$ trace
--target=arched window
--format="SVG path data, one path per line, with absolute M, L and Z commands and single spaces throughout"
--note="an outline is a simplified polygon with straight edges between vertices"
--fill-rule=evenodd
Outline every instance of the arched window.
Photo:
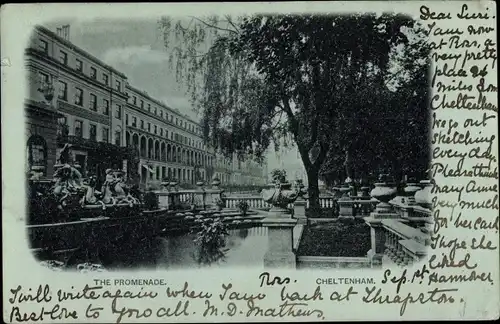
M 29 138 L 27 145 L 27 156 L 29 171 L 34 171 L 40 173 L 45 177 L 47 173 L 46 167 L 47 169 L 47 146 L 46 142 L 44 138 L 38 135 L 34 135 Z

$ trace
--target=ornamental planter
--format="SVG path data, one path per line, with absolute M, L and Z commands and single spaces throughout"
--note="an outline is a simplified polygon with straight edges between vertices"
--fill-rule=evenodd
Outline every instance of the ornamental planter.
M 285 214 L 289 213 L 288 206 L 289 204 L 294 202 L 297 198 L 299 193 L 295 190 L 291 190 L 292 186 L 290 183 L 279 183 L 275 184 L 274 188 L 263 190 L 262 193 L 263 200 L 273 206 L 270 211 L 275 212 L 279 215 Z
M 370 192 L 371 196 L 379 201 L 376 208 L 376 212 L 381 213 L 391 212 L 391 206 L 388 202 L 397 196 L 397 189 L 389 183 L 383 182 L 379 182 L 375 184 L 375 188 Z
M 407 183 L 406 187 L 404 188 L 405 198 L 406 196 L 406 201 L 408 205 L 414 205 L 416 202 L 414 197 L 417 192 L 421 190 L 421 186 L 420 188 L 417 183 L 411 182 L 412 183 Z
M 432 182 L 429 180 L 423 180 L 419 182 L 422 187 L 422 189 L 416 192 L 414 196 L 415 202 L 417 204 L 425 208 L 426 208 L 430 209 L 432 201 L 431 200 L 431 190 L 433 186 Z

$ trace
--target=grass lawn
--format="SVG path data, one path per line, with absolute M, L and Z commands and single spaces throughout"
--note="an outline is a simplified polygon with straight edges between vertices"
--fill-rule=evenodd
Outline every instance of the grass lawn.
M 370 227 L 360 220 L 346 221 L 340 220 L 333 223 L 311 225 L 305 228 L 301 240 L 298 250 L 298 255 L 305 256 L 321 256 L 344 257 L 362 257 L 366 256 L 371 244 L 370 233 Z
M 307 208 L 305 212 L 306 217 L 311 218 L 336 218 L 338 215 L 338 210 L 335 208 L 322 208 L 318 211 L 313 211 L 308 208 Z

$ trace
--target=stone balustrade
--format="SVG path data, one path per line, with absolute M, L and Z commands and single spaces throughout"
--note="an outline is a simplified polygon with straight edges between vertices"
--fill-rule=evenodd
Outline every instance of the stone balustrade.
M 384 265 L 408 266 L 421 260 L 426 256 L 431 240 L 431 233 L 432 221 L 430 205 L 429 187 L 424 183 L 421 189 L 414 184 L 409 184 L 405 190 L 405 196 L 397 196 L 385 203 L 388 194 L 384 195 L 379 193 L 380 198 L 384 200 L 379 204 L 383 207 L 378 206 L 369 216 L 364 218 L 366 222 L 371 228 L 371 235 L 372 247 L 368 255 L 374 267 Z M 419 197 L 419 203 L 412 197 L 418 193 Z M 386 184 L 378 184 L 382 187 L 390 187 Z
M 337 198 L 333 196 L 320 195 L 319 200 L 320 207 L 325 208 L 338 208 L 337 203 Z M 307 199 L 306 208 L 309 208 L 309 202 Z
M 377 202 L 376 200 L 372 199 L 369 198 L 371 197 L 352 197 L 355 198 L 353 202 L 353 216 L 356 217 L 361 218 L 369 216 L 371 212 L 373 212 L 376 206 Z
M 227 209 L 228 208 L 237 208 L 238 204 L 240 201 L 244 201 L 248 203 L 249 207 L 249 209 L 262 210 L 266 210 L 271 209 L 272 205 L 264 201 L 262 197 L 260 196 L 243 196 L 239 197 L 224 197 Z M 290 208 L 294 207 L 292 206 L 294 205 L 290 204 Z
M 426 256 L 430 243 L 430 236 L 418 229 L 410 226 L 400 220 L 394 219 L 382 220 L 382 228 L 384 232 L 385 243 L 384 244 L 384 254 L 382 260 L 382 265 L 394 264 L 398 266 L 407 266 L 419 261 Z
M 179 189 L 176 182 L 163 184 L 164 189 L 155 191 L 154 192 L 158 197 L 159 207 L 166 208 L 169 210 L 190 209 L 216 209 L 218 200 L 224 200 L 223 194 L 224 190 L 217 185 L 212 185 L 211 187 L 207 187 L 199 183 L 196 189 Z

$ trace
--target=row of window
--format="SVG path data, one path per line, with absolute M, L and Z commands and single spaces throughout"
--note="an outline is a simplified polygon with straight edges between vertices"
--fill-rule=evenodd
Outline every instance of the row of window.
M 125 115 L 126 121 L 126 125 L 142 129 L 142 130 L 146 130 L 162 137 L 169 138 L 169 133 L 167 129 L 164 129 L 155 125 L 152 129 L 150 121 L 146 124 L 144 120 L 140 120 L 140 125 L 138 125 L 136 116 L 132 116 L 131 121 L 128 114 Z M 203 142 L 199 141 L 195 141 L 188 137 L 170 131 L 170 140 L 177 142 L 200 149 L 204 148 Z
M 150 174 L 148 177 L 148 172 L 144 170 L 141 175 L 141 181 L 146 182 L 148 178 L 153 179 L 159 180 L 165 178 L 175 178 L 182 182 L 188 181 L 194 184 L 195 177 L 201 180 L 205 180 L 205 174 L 202 170 L 197 173 L 195 171 L 191 170 L 171 168 L 167 168 L 163 166 L 162 167 L 156 166 L 156 172 L 149 172 Z
M 63 81 L 59 81 L 59 86 L 58 99 L 65 101 L 70 102 L 68 98 L 68 84 Z M 84 92 L 80 87 L 75 87 L 74 96 L 72 103 L 79 106 L 83 107 L 84 103 L 83 96 Z M 98 103 L 97 96 L 91 92 L 89 95 L 89 101 L 88 108 L 93 111 L 98 112 Z M 101 113 L 109 117 L 110 104 L 110 100 L 102 98 Z M 115 118 L 120 119 L 122 118 L 122 106 L 118 104 L 115 104 Z M 50 79 L 49 75 L 44 73 L 40 73 L 43 83 L 49 83 Z
M 75 119 L 74 124 L 74 133 L 73 133 L 75 137 L 83 138 L 83 130 L 84 124 L 82 120 Z M 60 129 L 59 127 L 58 132 L 59 135 L 69 135 L 69 128 L 67 122 L 67 118 L 62 116 L 59 120 Z M 97 125 L 90 123 L 89 126 L 89 139 L 97 142 Z M 101 129 L 101 141 L 108 143 L 110 142 L 109 137 L 109 128 L 103 126 Z M 121 132 L 116 130 L 115 135 L 115 144 L 119 146 L 121 145 Z
M 64 65 L 68 67 L 68 53 L 60 49 L 59 54 L 59 62 Z M 82 60 L 75 58 L 75 64 L 74 68 L 77 72 L 84 73 L 84 65 Z M 41 51 L 46 55 L 48 55 L 48 42 L 40 39 L 39 46 L 39 50 Z M 101 83 L 107 86 L 110 86 L 109 81 L 109 75 L 103 72 L 102 74 Z M 98 80 L 97 73 L 97 69 L 94 67 L 90 67 L 90 72 L 89 77 L 95 80 Z M 115 80 L 115 84 L 114 88 L 118 91 L 122 91 L 122 84 L 119 80 Z
M 161 118 L 166 120 L 174 124 L 174 116 L 169 114 L 165 112 L 161 108 L 159 109 L 156 107 L 152 110 L 151 104 L 149 102 L 147 105 L 147 112 L 153 113 Z M 175 116 L 175 125 L 197 134 L 201 134 L 201 130 L 193 125 Z M 129 100 L 131 100 L 131 103 L 137 107 L 140 107 L 141 109 L 145 109 L 145 105 L 144 100 L 140 100 L 140 105 L 138 105 L 136 96 L 129 97 Z
M 197 134 L 201 134 L 201 129 L 177 117 L 176 116 L 174 121 L 174 115 L 170 115 L 162 109 L 155 107 L 153 112 L 149 102 L 146 107 L 148 111 L 171 123 Z M 83 92 L 80 88 L 76 88 L 74 103 L 81 106 L 83 105 Z M 63 100 L 67 100 L 67 83 L 60 81 L 60 89 L 59 98 Z M 62 50 L 59 50 L 59 62 L 64 65 L 68 66 L 68 53 Z M 83 74 L 84 72 L 84 62 L 76 57 L 74 69 Z M 39 42 L 39 50 L 48 55 L 48 42 L 41 39 Z M 91 110 L 97 111 L 97 103 L 96 96 L 91 94 L 89 106 Z M 94 67 L 90 67 L 90 78 L 97 80 L 97 69 Z M 103 72 L 101 82 L 107 86 L 109 86 L 109 75 Z M 103 113 L 109 116 L 109 102 L 105 98 L 104 101 Z M 115 80 L 115 89 L 121 92 L 122 84 L 119 80 Z M 134 96 L 128 99 L 132 101 L 133 104 L 139 107 L 137 103 L 137 97 Z M 140 108 L 145 109 L 144 100 L 140 100 Z M 47 82 L 48 82 L 49 76 L 47 75 L 43 75 Z

